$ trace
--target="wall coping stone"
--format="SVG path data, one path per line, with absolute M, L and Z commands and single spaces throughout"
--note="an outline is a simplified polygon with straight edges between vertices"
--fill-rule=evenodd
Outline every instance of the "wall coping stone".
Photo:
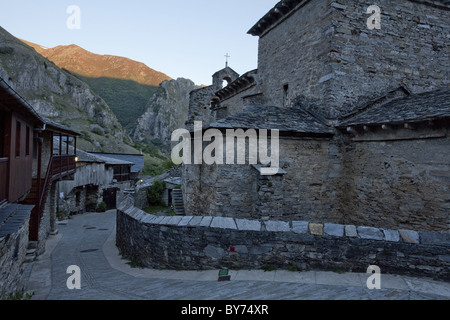
M 377 240 L 381 241 L 384 240 L 384 235 L 382 231 L 380 229 L 372 227 L 358 227 L 357 230 L 360 238 L 365 239 L 373 240 Z
M 164 218 L 163 216 L 157 216 L 152 222 L 152 224 L 160 224 L 161 222 Z
M 351 237 L 355 238 L 358 237 L 357 229 L 356 226 L 352 225 L 346 225 L 345 228 L 345 234 L 347 237 Z
M 148 215 L 141 220 L 143 223 L 150 224 L 156 219 L 156 216 L 148 214 Z
M 290 225 L 289 227 L 289 222 L 281 221 L 276 221 L 270 220 L 264 222 L 265 224 L 266 230 L 272 232 L 290 232 L 291 230 Z
M 198 216 L 196 216 L 192 218 L 193 219 L 189 221 L 188 226 L 190 226 L 194 227 L 199 226 L 203 218 L 204 217 Z
M 181 222 L 182 218 L 183 217 L 177 216 L 172 216 L 168 218 L 171 218 L 164 221 L 163 219 L 164 224 L 169 225 L 177 225 Z
M 228 229 L 233 229 L 237 230 L 237 227 L 235 222 L 233 218 L 225 217 L 214 217 L 212 221 L 210 226 L 211 228 Z
M 227 217 L 195 216 L 155 216 L 147 213 L 130 205 L 123 205 L 117 209 L 136 220 L 146 224 L 170 225 L 180 227 L 204 227 L 244 231 L 291 232 L 297 234 L 309 234 L 322 237 L 324 236 L 356 238 L 371 240 L 393 242 L 401 242 L 411 244 L 436 245 L 450 247 L 450 234 L 408 230 L 403 229 L 395 230 L 380 228 L 362 226 L 344 225 L 329 223 L 322 224 L 303 221 L 292 221 L 262 220 L 242 219 Z
M 295 233 L 301 234 L 305 234 L 308 233 L 309 227 L 309 222 L 305 221 L 293 221 L 292 224 L 292 231 Z
M 312 235 L 318 236 L 322 236 L 323 234 L 323 224 L 311 223 L 309 225 L 309 230 Z
M 400 235 L 404 241 L 408 243 L 419 244 L 420 242 L 419 233 L 415 231 L 410 230 L 406 230 L 402 229 L 403 230 L 399 230 Z
M 184 216 L 179 223 L 178 226 L 187 226 L 189 223 L 193 218 L 193 216 Z
M 334 224 L 326 223 L 324 226 L 324 233 L 327 235 L 339 237 L 343 237 L 344 235 L 344 225 Z
M 393 230 L 383 229 L 381 230 L 383 231 L 385 240 L 389 242 L 399 242 L 400 240 L 400 235 L 398 231 L 397 230 Z
M 199 226 L 202 227 L 209 227 L 212 221 L 212 219 L 213 217 L 208 216 L 204 216 Z
M 235 219 L 236 225 L 237 223 L 238 230 L 255 231 L 261 231 L 261 222 L 257 220 L 239 219 Z

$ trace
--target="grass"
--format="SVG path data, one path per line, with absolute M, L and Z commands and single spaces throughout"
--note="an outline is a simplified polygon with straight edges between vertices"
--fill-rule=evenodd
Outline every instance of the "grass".
M 142 264 L 132 259 L 127 256 L 119 249 L 119 253 L 123 261 L 124 260 L 128 260 L 130 261 L 125 264 L 129 265 L 132 269 L 133 268 L 145 269 L 145 266 Z M 117 244 L 116 245 L 117 247 Z
M 145 208 L 144 211 L 149 214 L 155 215 L 159 213 L 163 213 L 167 216 L 175 216 L 176 214 L 173 210 L 172 208 L 164 206 L 153 206 L 151 207 Z
M 266 271 L 264 272 L 276 271 L 277 269 L 276 267 L 269 264 L 264 264 L 266 265 L 262 266 L 262 270 Z
M 33 292 L 28 292 L 22 291 L 8 297 L 8 300 L 18 301 L 19 300 L 31 300 L 35 294 L 34 290 Z

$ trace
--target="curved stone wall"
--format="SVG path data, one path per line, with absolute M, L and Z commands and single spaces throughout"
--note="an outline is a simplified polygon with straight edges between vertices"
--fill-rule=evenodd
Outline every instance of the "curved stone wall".
M 280 269 L 317 270 L 344 272 L 366 272 L 369 265 L 376 265 L 381 268 L 382 273 L 389 273 L 431 277 L 450 281 L 450 234 L 444 234 L 403 230 L 393 230 L 333 224 L 316 224 L 300 221 L 274 221 L 252 220 L 217 217 L 184 216 L 162 217 L 150 215 L 130 204 L 124 204 L 117 210 L 117 246 L 129 258 L 147 267 L 159 269 L 186 270 L 202 270 L 223 268 L 238 269 L 258 269 L 271 267 Z

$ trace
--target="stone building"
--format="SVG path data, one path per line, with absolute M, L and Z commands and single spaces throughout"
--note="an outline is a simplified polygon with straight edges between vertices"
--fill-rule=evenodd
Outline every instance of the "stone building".
M 217 165 L 195 164 L 183 166 L 183 190 L 186 214 L 193 215 L 276 220 L 297 220 L 446 233 L 450 231 L 450 142 L 449 131 L 450 107 L 449 18 L 450 6 L 447 1 L 379 1 L 381 28 L 369 28 L 372 1 L 282 0 L 249 30 L 249 34 L 259 37 L 258 69 L 239 76 L 234 73 L 226 87 L 215 85 L 192 92 L 188 128 L 192 129 L 192 121 L 203 121 L 203 129 L 216 128 L 225 133 L 227 129 L 275 129 L 280 131 L 280 169 L 277 175 L 265 176 L 253 165 Z

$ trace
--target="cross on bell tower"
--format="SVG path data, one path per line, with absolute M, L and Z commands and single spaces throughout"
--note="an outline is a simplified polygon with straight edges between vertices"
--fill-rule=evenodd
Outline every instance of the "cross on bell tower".
M 230 57 L 228 53 L 225 55 L 226 59 L 226 67 L 228 67 L 228 60 L 231 56 Z

